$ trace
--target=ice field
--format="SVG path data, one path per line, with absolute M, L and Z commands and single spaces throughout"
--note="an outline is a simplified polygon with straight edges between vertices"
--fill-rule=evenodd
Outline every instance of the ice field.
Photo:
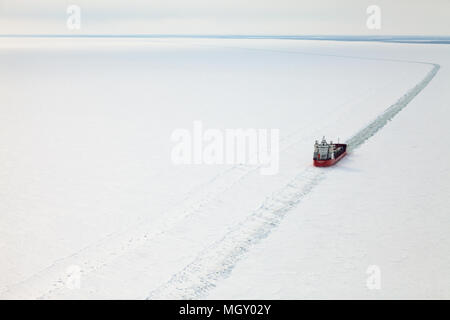
M 450 140 L 448 121 L 450 114 L 450 44 L 424 44 L 262 39 L 50 39 L 2 38 L 0 42 L 0 266 L 0 298 L 51 299 L 182 299 L 413 298 L 450 298 L 450 199 Z M 194 121 L 201 121 L 205 128 L 223 129 L 234 128 L 279 129 L 279 173 L 274 175 L 261 175 L 259 167 L 245 164 L 223 165 L 175 165 L 171 159 L 171 134 L 178 128 L 192 129 Z M 313 142 L 323 136 L 355 146 L 349 155 L 332 168 L 312 167 Z M 369 290 L 366 285 L 368 266 L 377 265 L 381 271 L 381 290 Z

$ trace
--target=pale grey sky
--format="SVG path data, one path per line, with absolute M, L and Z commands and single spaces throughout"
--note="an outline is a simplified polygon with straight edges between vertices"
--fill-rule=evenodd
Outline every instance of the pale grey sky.
M 379 0 L 373 1 L 357 0 L 217 0 L 72 0 L 0 0 L 0 34 L 37 34 L 41 33 L 62 34 L 125 34 L 269 34 L 300 35 L 306 34 L 337 35 L 341 34 L 352 35 L 450 35 L 450 0 Z M 81 7 L 81 30 L 69 30 L 66 25 L 68 15 L 65 10 L 72 4 Z M 381 30 L 372 30 L 367 28 L 366 23 L 368 16 L 366 10 L 369 5 L 378 5 L 381 10 Z

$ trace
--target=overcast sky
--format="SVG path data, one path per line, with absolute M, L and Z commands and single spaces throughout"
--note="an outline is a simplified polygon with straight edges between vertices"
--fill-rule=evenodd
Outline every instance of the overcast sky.
M 116 34 L 264 34 L 306 35 L 311 34 L 330 35 L 364 35 L 369 34 L 378 35 L 450 35 L 450 0 L 379 0 L 373 1 L 357 0 L 189 0 L 73 0 L 0 0 L 0 34 L 37 34 L 41 33 L 62 34 L 95 34 L 99 33 Z M 66 27 L 67 16 L 66 9 L 71 4 L 78 5 L 81 9 L 81 30 L 71 30 Z M 366 23 L 368 16 L 366 10 L 369 5 L 378 5 L 381 10 L 381 30 L 367 29 Z

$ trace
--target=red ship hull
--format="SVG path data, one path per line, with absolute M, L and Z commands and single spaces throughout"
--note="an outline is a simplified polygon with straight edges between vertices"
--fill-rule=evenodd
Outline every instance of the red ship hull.
M 335 164 L 343 158 L 347 153 L 345 150 L 343 153 L 336 158 L 335 159 L 321 160 L 313 160 L 314 162 L 314 166 L 319 167 L 326 167 L 331 166 Z

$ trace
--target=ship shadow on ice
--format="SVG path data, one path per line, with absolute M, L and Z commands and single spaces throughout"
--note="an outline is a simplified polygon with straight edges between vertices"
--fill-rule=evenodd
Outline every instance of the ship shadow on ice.
M 336 166 L 331 169 L 335 170 L 344 171 L 350 173 L 359 173 L 364 172 L 364 170 L 357 168 L 353 167 L 358 161 L 359 156 L 354 154 L 348 154 L 345 159 L 342 159 Z
M 346 166 L 341 164 L 340 166 L 334 168 L 332 168 L 336 170 L 343 171 L 351 173 L 359 173 L 363 172 L 363 170 L 355 168 L 350 166 Z

